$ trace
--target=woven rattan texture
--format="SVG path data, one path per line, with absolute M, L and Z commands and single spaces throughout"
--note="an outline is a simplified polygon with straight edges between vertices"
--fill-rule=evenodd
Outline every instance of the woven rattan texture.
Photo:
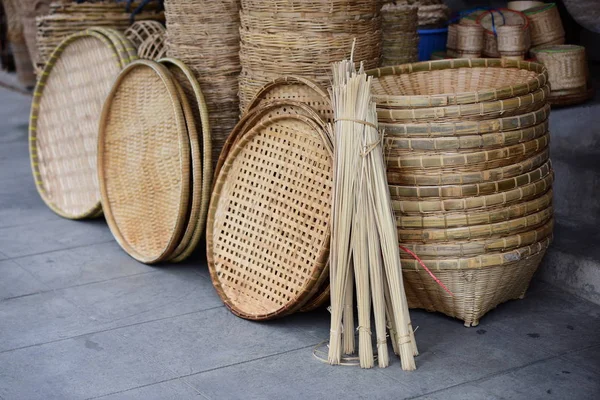
M 383 38 L 381 66 L 396 65 L 418 61 L 418 50 L 419 38 L 417 32 L 418 24 L 417 15 L 418 7 L 411 5 L 405 4 L 385 3 L 381 9 Z
M 309 124 L 298 116 L 286 116 L 261 123 L 236 143 L 230 152 L 217 179 L 209 213 L 208 253 L 211 275 L 219 294 L 236 315 L 251 319 L 267 319 L 293 312 L 311 298 L 318 288 L 317 283 L 328 257 L 329 225 L 332 168 L 330 152 L 317 125 Z
M 532 46 L 539 46 L 547 44 L 563 44 L 565 40 L 565 33 L 557 6 L 553 3 L 549 3 L 523 11 L 530 23 L 531 35 L 531 42 Z
M 132 64 L 122 72 L 105 104 L 100 130 L 99 165 L 103 205 L 111 231 L 119 243 L 132 257 L 147 263 L 157 262 L 169 257 L 182 236 L 187 212 L 190 180 L 190 148 L 187 131 L 177 91 L 167 70 L 159 65 L 151 67 L 139 61 Z
M 117 54 L 109 42 L 101 36 L 81 34 L 66 40 L 55 52 L 36 88 L 32 109 L 30 129 L 30 147 L 34 176 L 39 191 L 45 201 L 54 211 L 67 218 L 83 218 L 96 214 L 99 209 L 100 196 L 98 185 L 96 164 L 98 123 L 103 102 L 121 66 Z

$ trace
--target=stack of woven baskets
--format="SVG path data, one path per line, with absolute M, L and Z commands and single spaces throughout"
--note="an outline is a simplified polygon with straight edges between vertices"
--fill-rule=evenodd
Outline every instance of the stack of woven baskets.
M 349 57 L 352 51 L 356 62 L 364 61 L 366 68 L 378 67 L 381 51 L 381 18 L 379 14 L 380 2 L 376 0 L 361 1 L 333 0 L 326 1 L 318 0 L 242 0 L 241 25 L 241 41 L 240 56 L 242 67 L 239 87 L 240 107 L 243 111 L 252 98 L 263 85 L 280 76 L 287 75 L 297 75 L 310 78 L 325 86 L 330 84 L 328 73 L 331 63 Z
M 383 39 L 381 65 L 383 66 L 404 64 L 417 61 L 418 57 L 418 51 L 419 37 L 417 32 L 418 22 L 417 16 L 418 8 L 417 6 L 401 3 L 389 2 L 384 4 L 381 10 Z
M 418 7 L 418 26 L 424 28 L 439 28 L 445 26 L 446 23 L 450 14 L 450 10 L 448 6 L 444 4 L 444 0 L 417 0 L 413 1 L 409 0 L 397 1 L 412 4 Z
M 377 69 L 367 72 L 376 77 L 373 88 L 380 126 L 384 131 L 390 190 L 396 215 L 400 244 L 417 254 L 452 292 L 452 297 L 428 275 L 409 254 L 403 255 L 405 285 L 410 306 L 443 313 L 464 320 L 466 326 L 476 326 L 482 315 L 502 302 L 522 297 L 552 238 L 553 211 L 551 190 L 553 174 L 548 157 L 548 77 L 546 69 L 540 64 L 520 61 L 483 59 L 479 60 L 445 60 L 412 64 L 402 67 Z
M 36 41 L 38 53 L 36 62 L 41 69 L 51 53 L 66 36 L 91 27 L 101 27 L 112 28 L 123 32 L 131 23 L 131 14 L 125 11 L 125 4 L 114 1 L 100 1 L 80 4 L 64 0 L 51 3 L 47 14 L 36 17 L 37 26 Z M 143 11 L 135 16 L 135 20 L 164 20 L 163 12 L 158 12 L 155 3 L 150 3 Z M 135 9 L 140 3 L 134 2 L 131 9 Z
M 213 160 L 218 159 L 220 151 L 227 137 L 239 119 L 238 92 L 238 78 L 241 68 L 239 58 L 239 0 L 212 1 L 206 0 L 165 0 L 165 10 L 167 29 L 167 54 L 182 61 L 191 68 L 200 84 L 207 102 L 213 141 Z

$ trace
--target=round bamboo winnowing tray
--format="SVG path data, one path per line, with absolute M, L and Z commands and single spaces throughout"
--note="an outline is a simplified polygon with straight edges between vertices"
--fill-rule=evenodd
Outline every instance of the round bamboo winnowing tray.
M 182 102 L 187 100 L 180 95 L 178 87 L 166 67 L 146 60 L 138 60 L 127 66 L 118 77 L 106 100 L 102 112 L 98 142 L 98 169 L 102 202 L 108 224 L 115 238 L 125 251 L 140 262 L 155 263 L 169 258 L 179 243 L 184 231 L 188 209 L 190 182 L 190 145 Z
M 53 52 L 42 73 L 35 89 L 31 112 L 29 133 L 31 162 L 36 186 L 42 198 L 51 209 L 63 217 L 75 219 L 97 216 L 101 211 L 96 164 L 98 125 L 103 102 L 122 66 L 120 56 L 114 45 L 106 36 L 94 31 L 86 31 L 69 36 Z
M 498 59 L 453 59 L 423 62 L 375 69 L 366 72 L 373 77 L 373 98 L 379 108 L 427 108 L 454 105 L 463 105 L 507 99 L 528 94 L 546 85 L 548 81 L 548 72 L 542 64 L 516 60 Z
M 284 115 L 264 120 L 256 125 L 236 141 L 230 150 L 216 180 L 209 210 L 207 229 L 207 253 L 212 281 L 219 295 L 231 311 L 240 317 L 256 320 L 275 318 L 296 311 L 314 296 L 320 287 L 329 253 L 329 224 L 332 177 L 332 151 L 325 131 L 309 117 L 298 115 Z

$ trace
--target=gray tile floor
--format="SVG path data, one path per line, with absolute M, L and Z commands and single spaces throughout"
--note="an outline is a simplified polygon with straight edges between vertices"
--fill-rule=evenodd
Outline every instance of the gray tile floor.
M 265 323 L 253 323 L 236 318 L 223 307 L 211 285 L 202 252 L 184 264 L 152 267 L 139 264 L 122 252 L 113 239 L 103 220 L 76 222 L 61 219 L 47 209 L 37 195 L 29 170 L 27 140 L 28 97 L 0 89 L 0 399 L 182 399 L 351 398 L 502 399 L 600 399 L 600 307 L 535 280 L 525 300 L 510 302 L 489 313 L 477 328 L 464 328 L 460 321 L 416 310 L 411 313 L 421 354 L 417 359 L 418 370 L 409 374 L 401 370 L 397 361 L 387 369 L 361 370 L 355 367 L 331 367 L 312 357 L 313 348 L 328 336 L 328 312 L 319 311 Z

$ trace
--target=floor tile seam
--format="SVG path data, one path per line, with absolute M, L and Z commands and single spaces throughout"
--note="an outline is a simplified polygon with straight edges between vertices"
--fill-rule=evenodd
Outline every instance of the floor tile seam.
M 30 257 L 42 255 L 61 251 L 72 250 L 91 246 L 111 243 L 116 241 L 113 239 L 108 240 L 104 241 L 90 243 L 69 247 L 40 252 L 38 253 L 24 254 L 13 257 L 7 255 L 8 258 L 2 261 L 8 260 L 15 261 L 20 259 Z
M 8 353 L 35 347 L 43 346 L 88 336 L 114 331 L 131 327 L 170 319 L 209 311 L 225 307 L 222 305 L 200 310 L 192 311 L 185 313 L 144 321 L 100 330 L 87 332 L 67 337 L 40 343 L 36 343 L 11 349 L 1 350 L 0 354 Z

